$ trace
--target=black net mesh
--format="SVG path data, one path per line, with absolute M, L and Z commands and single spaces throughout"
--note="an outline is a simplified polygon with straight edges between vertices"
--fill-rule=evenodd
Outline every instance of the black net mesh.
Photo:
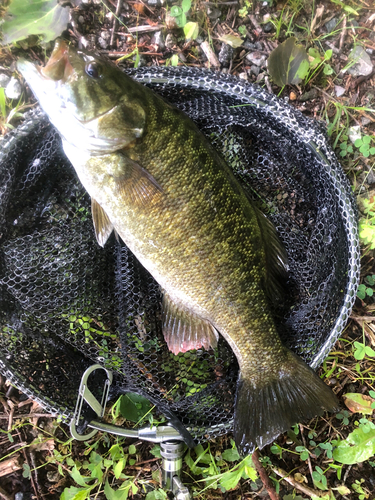
M 0 302 L 0 369 L 21 389 L 49 409 L 70 420 L 73 414 L 80 379 L 85 369 L 93 363 L 99 363 L 113 371 L 117 394 L 129 390 L 147 396 L 163 412 L 174 416 L 197 440 L 230 430 L 238 367 L 235 358 L 226 342 L 221 338 L 217 349 L 174 355 L 168 351 L 161 332 L 161 297 L 158 285 L 125 246 L 112 238 L 102 250 L 95 239 L 87 195 L 62 151 L 59 137 L 40 110 L 34 110 L 18 129 L 6 136 L 1 145 L 0 186 Z M 251 196 L 263 209 L 275 225 L 287 251 L 290 269 L 289 302 L 274 312 L 280 334 L 286 344 L 315 368 L 320 364 L 344 327 L 355 299 L 359 269 L 356 212 L 349 185 L 320 126 L 269 94 L 230 77 L 200 70 L 165 68 L 145 68 L 131 72 L 132 76 L 184 110 L 198 125 L 224 157 Z

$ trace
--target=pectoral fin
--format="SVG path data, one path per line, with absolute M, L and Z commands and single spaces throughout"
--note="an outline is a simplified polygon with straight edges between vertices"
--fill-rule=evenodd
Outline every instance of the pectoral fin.
M 163 295 L 163 331 L 164 337 L 170 351 L 176 354 L 190 350 L 195 350 L 202 347 L 207 350 L 211 347 L 216 347 L 218 338 L 218 334 L 216 330 L 209 321 L 200 318 L 189 310 L 177 305 L 169 298 L 167 294 Z
M 96 201 L 95 199 L 91 198 L 91 208 L 96 238 L 99 245 L 103 247 L 111 234 L 113 230 L 113 226 L 105 211 L 102 208 Z
M 114 176 L 118 191 L 118 195 L 124 197 L 128 200 L 137 205 L 141 205 L 146 206 L 150 203 L 155 203 L 163 191 L 161 187 L 150 173 L 135 161 L 127 157 L 124 157 L 124 163 L 123 174 L 120 176 Z

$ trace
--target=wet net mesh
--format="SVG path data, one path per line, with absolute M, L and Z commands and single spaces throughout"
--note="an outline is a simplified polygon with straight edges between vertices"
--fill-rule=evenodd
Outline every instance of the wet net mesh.
M 74 411 L 80 379 L 85 369 L 98 362 L 115 373 L 113 395 L 128 391 L 145 395 L 180 428 L 186 427 L 196 441 L 231 429 L 233 402 L 238 369 L 235 357 L 224 340 L 220 339 L 217 349 L 193 351 L 175 356 L 168 351 L 161 332 L 161 295 L 158 285 L 125 246 L 112 237 L 103 250 L 96 243 L 90 211 L 90 201 L 62 151 L 59 136 L 39 109 L 27 114 L 25 122 L 2 141 L 0 171 L 0 370 L 28 395 L 42 403 L 49 410 L 69 420 Z M 355 207 L 349 185 L 329 145 L 324 131 L 320 125 L 264 91 L 227 76 L 200 70 L 167 68 L 145 68 L 131 72 L 132 76 L 186 112 L 209 138 L 231 167 L 249 194 L 274 223 L 287 251 L 289 262 L 288 302 L 273 312 L 283 341 L 314 368 L 320 364 L 344 327 L 355 299 L 359 265 Z

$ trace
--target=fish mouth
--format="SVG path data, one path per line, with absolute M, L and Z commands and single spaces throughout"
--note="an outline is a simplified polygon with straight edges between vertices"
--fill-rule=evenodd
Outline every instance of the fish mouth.
M 69 76 L 73 73 L 74 69 L 69 60 L 69 45 L 63 39 L 58 39 L 55 44 L 55 46 L 50 58 L 47 63 L 44 67 L 38 69 L 41 75 L 46 78 L 55 81 L 61 81 L 63 82 L 67 80 Z
M 66 96 L 63 90 L 64 85 L 75 70 L 71 62 L 71 58 L 75 56 L 75 50 L 71 48 L 67 42 L 61 39 L 57 39 L 52 53 L 48 61 L 44 67 L 35 65 L 34 63 L 21 59 L 17 63 L 17 69 L 23 76 L 40 103 L 43 109 L 49 114 L 51 109 L 66 109 L 69 104 Z M 92 118 L 86 119 L 79 118 L 72 109 L 72 114 L 79 123 L 86 125 L 94 121 L 112 111 L 114 107 L 106 110 Z

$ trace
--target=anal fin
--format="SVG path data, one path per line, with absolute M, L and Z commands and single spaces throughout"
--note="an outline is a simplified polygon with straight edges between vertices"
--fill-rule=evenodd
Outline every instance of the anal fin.
M 112 224 L 106 213 L 93 197 L 91 200 L 91 208 L 96 238 L 99 245 L 103 247 L 114 229 Z
M 163 331 L 164 337 L 170 351 L 177 355 L 180 352 L 184 352 L 198 349 L 202 347 L 207 350 L 211 347 L 216 347 L 218 338 L 218 334 L 216 330 L 209 321 L 201 318 L 182 306 L 175 304 L 165 292 L 163 298 Z

